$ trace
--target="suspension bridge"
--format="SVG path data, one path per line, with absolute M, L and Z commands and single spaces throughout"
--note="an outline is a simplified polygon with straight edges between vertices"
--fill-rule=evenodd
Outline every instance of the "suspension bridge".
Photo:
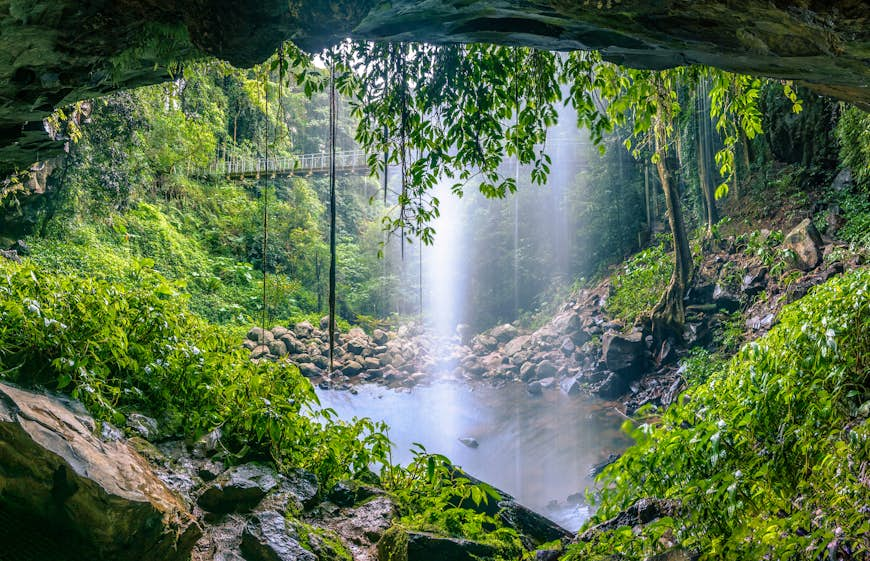
M 299 176 L 328 175 L 330 171 L 330 152 L 319 152 L 306 154 L 265 158 L 230 158 L 217 160 L 207 167 L 198 170 L 193 174 L 200 177 L 223 177 L 236 180 L 258 178 L 262 175 L 267 176 Z M 335 172 L 341 174 L 369 175 L 368 156 L 362 149 L 336 151 Z M 578 157 L 591 146 L 588 141 L 576 139 L 556 139 L 548 143 L 550 156 L 555 160 L 567 157 Z M 509 157 L 502 165 L 512 167 L 514 159 Z M 581 161 L 587 159 L 581 156 Z
M 314 153 L 282 157 L 260 158 L 235 158 L 215 160 L 209 167 L 198 170 L 196 176 L 216 176 L 237 179 L 255 178 L 261 175 L 284 175 L 289 176 L 328 175 L 330 171 L 330 154 L 326 152 Z M 369 170 L 366 153 L 362 150 L 345 150 L 336 152 L 335 171 L 341 173 L 368 174 Z

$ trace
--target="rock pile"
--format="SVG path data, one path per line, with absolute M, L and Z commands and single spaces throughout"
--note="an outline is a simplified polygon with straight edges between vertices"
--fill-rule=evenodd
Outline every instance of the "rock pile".
M 267 331 L 255 326 L 249 331 L 243 345 L 250 350 L 252 360 L 284 360 L 295 364 L 303 375 L 322 387 L 346 388 L 355 383 L 374 382 L 392 386 L 413 386 L 428 373 L 448 368 L 459 359 L 453 355 L 461 351 L 461 346 L 451 343 L 446 345 L 416 325 L 404 325 L 395 331 L 373 330 L 370 336 L 360 327 L 353 327 L 346 333 L 337 333 L 332 375 L 328 375 L 329 360 L 328 336 L 325 317 L 317 328 L 309 322 L 301 322 L 288 329 L 280 325 Z M 447 348 L 446 353 L 432 354 L 432 349 Z
M 745 311 L 747 338 L 759 337 L 771 327 L 781 306 L 804 295 L 809 288 L 842 271 L 842 264 L 821 267 L 832 246 L 824 244 L 812 221 L 806 218 L 785 236 L 781 250 L 800 277 L 784 287 L 773 280 L 768 267 L 758 256 L 748 255 L 736 237 L 719 240 L 717 249 L 706 254 L 686 299 L 686 321 L 682 341 L 662 341 L 653 349 L 653 340 L 642 326 L 630 327 L 608 318 L 602 311 L 610 290 L 609 280 L 573 294 L 549 322 L 532 332 L 510 324 L 499 325 L 470 338 L 464 325 L 457 329 L 457 337 L 440 340 L 417 325 L 405 325 L 394 331 L 374 330 L 370 335 L 357 327 L 338 335 L 334 372 L 328 376 L 326 317 L 318 328 L 305 321 L 290 328 L 251 329 L 244 343 L 254 360 L 284 360 L 296 364 L 304 375 L 323 388 L 349 388 L 358 383 L 371 382 L 392 386 L 413 386 L 430 374 L 449 372 L 456 379 L 471 378 L 498 384 L 513 382 L 525 384 L 530 394 L 537 395 L 552 387 L 571 395 L 588 392 L 606 399 L 625 398 L 629 411 L 648 403 L 668 405 L 679 394 L 683 385 L 677 371 L 676 360 L 688 347 L 713 343 L 713 332 L 732 320 L 732 312 Z M 761 231 L 762 237 L 770 236 L 770 231 Z

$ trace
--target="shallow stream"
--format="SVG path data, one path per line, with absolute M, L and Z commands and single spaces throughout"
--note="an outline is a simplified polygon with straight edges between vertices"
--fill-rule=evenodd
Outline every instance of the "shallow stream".
M 582 498 L 584 489 L 592 485 L 591 467 L 605 459 L 609 454 L 623 450 L 628 443 L 619 427 L 623 419 L 610 404 L 586 396 L 568 396 L 557 388 L 545 389 L 542 395 L 530 395 L 521 383 L 498 387 L 453 380 L 418 386 L 411 390 L 395 390 L 373 385 L 357 387 L 358 395 L 345 391 L 317 391 L 323 406 L 334 408 L 341 418 L 367 417 L 388 422 L 390 439 L 394 444 L 394 462 L 407 463 L 411 458 L 410 447 L 415 441 L 423 444 L 428 451 L 444 454 L 469 473 L 511 494 L 520 502 L 553 520 L 569 530 L 576 531 L 591 514 L 590 508 Z M 473 448 L 459 440 L 473 438 L 479 446 Z

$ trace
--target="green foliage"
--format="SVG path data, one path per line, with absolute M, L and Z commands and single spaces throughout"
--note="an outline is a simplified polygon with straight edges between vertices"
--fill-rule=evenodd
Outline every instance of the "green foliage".
M 768 272 L 773 279 L 779 277 L 793 269 L 795 261 L 795 256 L 793 251 L 783 246 L 784 234 L 779 230 L 774 230 L 768 233 L 755 230 L 750 233 L 738 236 L 736 240 L 737 247 L 743 247 L 746 254 L 759 259 L 762 264 L 768 268 Z
M 291 519 L 289 523 L 297 534 L 299 543 L 308 551 L 316 551 L 319 553 L 318 558 L 327 561 L 353 561 L 352 555 L 343 544 L 338 536 L 334 531 L 312 526 L 299 520 Z
M 633 325 L 640 317 L 654 306 L 667 286 L 673 270 L 673 262 L 668 254 L 664 244 L 658 244 L 642 251 L 626 261 L 612 278 L 611 293 L 605 304 L 605 310 L 614 317 L 620 319 L 628 326 Z
M 851 169 L 856 182 L 866 193 L 870 187 L 870 114 L 855 107 L 849 107 L 842 104 L 840 117 L 836 130 L 837 138 L 839 142 L 840 156 L 843 165 Z
M 729 355 L 737 351 L 744 339 L 744 319 L 743 315 L 740 311 L 736 311 L 729 314 L 722 314 L 718 327 L 714 334 L 714 341 L 717 345 L 722 353 Z
M 473 483 L 443 455 L 428 453 L 422 445 L 415 443 L 412 460 L 407 467 L 389 467 L 382 475 L 382 481 L 386 488 L 392 492 L 403 508 L 401 524 L 406 527 L 418 530 L 440 532 L 450 536 L 480 541 L 497 547 L 503 559 L 517 559 L 524 550 L 514 529 L 504 527 L 496 516 L 486 514 L 488 505 L 502 499 L 497 491 L 486 483 Z M 488 512 L 496 512 L 498 508 L 492 508 Z
M 350 422 L 339 421 L 332 410 L 320 410 L 311 384 L 291 365 L 284 363 L 253 364 L 245 351 L 237 350 L 237 340 L 189 311 L 178 287 L 144 265 L 137 269 L 135 281 L 125 284 L 50 273 L 30 263 L 18 264 L 0 261 L 0 370 L 7 379 L 27 385 L 37 384 L 68 393 L 80 400 L 98 419 L 122 424 L 127 411 L 141 411 L 161 419 L 166 432 L 193 439 L 217 427 L 223 431 L 222 443 L 231 458 L 270 456 L 280 467 L 304 467 L 316 473 L 325 484 L 366 471 L 372 462 L 385 462 L 389 446 L 383 426 L 364 418 Z
M 568 559 L 605 560 L 616 551 L 628 559 L 643 559 L 663 548 L 661 536 L 702 553 L 702 559 L 816 559 L 821 555 L 839 557 L 848 547 L 853 558 L 865 558 L 870 552 L 870 522 L 867 517 L 866 465 L 870 443 L 870 330 L 870 271 L 860 268 L 813 289 L 808 296 L 784 308 L 779 323 L 764 337 L 746 345 L 726 366 L 715 373 L 689 374 L 689 379 L 708 380 L 691 389 L 659 420 L 637 426 L 625 423 L 636 444 L 603 473 L 602 505 L 595 520 L 606 519 L 643 496 L 679 500 L 680 514 L 650 523 L 637 532 L 628 527 L 605 532 L 597 540 L 572 546 Z
M 442 177 L 451 180 L 454 194 L 461 195 L 470 179 L 475 179 L 479 190 L 488 197 L 501 198 L 517 189 L 515 178 L 502 175 L 498 168 L 506 156 L 517 156 L 521 163 L 532 165 L 531 182 L 541 185 L 549 172 L 550 160 L 543 150 L 547 127 L 556 122 L 557 114 L 554 104 L 560 97 L 556 56 L 550 52 L 483 44 L 437 44 L 345 42 L 325 55 L 338 66 L 338 89 L 351 99 L 351 106 L 359 122 L 355 139 L 370 154 L 369 165 L 374 170 L 389 165 L 399 165 L 401 180 L 397 213 L 386 222 L 388 228 L 421 238 L 425 243 L 432 243 L 433 232 L 430 222 L 439 214 L 439 200 L 430 192 Z M 323 78 L 309 73 L 296 76 L 312 91 L 323 87 Z

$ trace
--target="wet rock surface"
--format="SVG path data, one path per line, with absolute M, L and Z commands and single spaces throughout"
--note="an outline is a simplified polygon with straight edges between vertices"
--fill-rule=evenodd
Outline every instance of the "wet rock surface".
M 287 522 L 283 514 L 275 511 L 264 511 L 254 514 L 243 530 L 241 540 L 240 549 L 246 561 L 318 561 L 317 555 L 303 548 L 288 529 Z
M 220 431 L 214 431 L 199 441 L 159 440 L 155 444 L 138 435 L 136 415 L 128 428 L 129 439 L 119 430 L 102 430 L 103 439 L 94 435 L 95 423 L 75 401 L 32 393 L 0 383 L 0 523 L 14 515 L 7 507 L 21 508 L 40 525 L 59 532 L 46 559 L 78 561 L 82 559 L 228 561 L 379 561 L 379 544 L 388 543 L 387 533 L 405 536 L 401 540 L 409 559 L 484 559 L 496 553 L 490 545 L 422 532 L 407 532 L 396 527 L 400 510 L 392 498 L 378 486 L 351 480 L 341 481 L 324 491 L 313 474 L 297 468 L 279 473 L 269 465 L 253 462 L 233 466 L 220 451 Z M 491 502 L 491 513 L 519 531 L 528 548 L 569 535 L 555 524 L 504 494 L 499 502 Z M 53 507 L 60 493 L 73 516 L 59 514 Z M 26 531 L 9 534 L 0 531 L 0 545 L 7 536 L 13 546 Z
M 424 532 L 406 531 L 397 527 L 390 530 L 378 544 L 378 561 L 390 561 L 397 559 L 408 561 L 472 561 L 494 557 L 498 553 L 495 548 L 486 544 L 468 540 L 438 536 Z
M 209 512 L 219 513 L 240 512 L 248 511 L 258 504 L 268 493 L 279 485 L 277 473 L 271 468 L 256 464 L 247 464 L 231 468 L 207 485 L 197 500 L 198 505 Z
M 64 398 L 30 392 L 0 383 L 0 509 L 25 512 L 40 524 L 46 539 L 73 537 L 83 549 L 105 559 L 150 561 L 185 559 L 201 533 L 201 528 L 183 500 L 174 494 L 154 473 L 147 461 L 123 440 L 103 440 L 94 434 L 95 422 L 79 405 Z

